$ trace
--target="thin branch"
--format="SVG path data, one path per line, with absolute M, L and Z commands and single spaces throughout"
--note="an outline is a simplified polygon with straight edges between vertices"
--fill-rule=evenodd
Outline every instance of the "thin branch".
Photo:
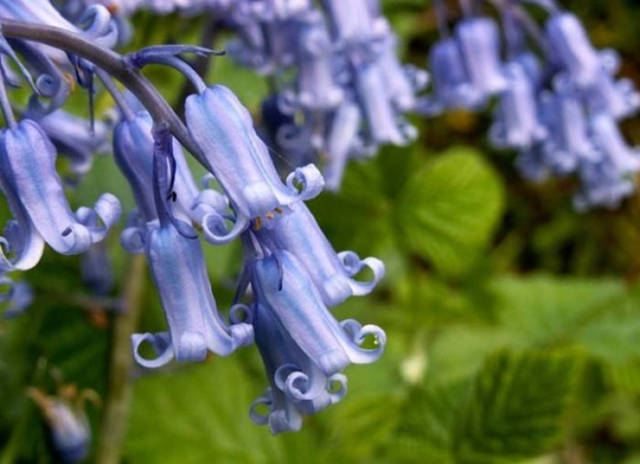
M 131 394 L 133 361 L 130 338 L 138 323 L 141 312 L 141 301 L 146 280 L 144 255 L 134 255 L 126 281 L 124 292 L 124 312 L 115 315 L 109 372 L 109 380 L 103 413 L 96 459 L 96 464 L 118 464 L 121 460 L 122 446 L 128 418 Z
M 206 168 L 210 170 L 209 164 L 198 145 L 192 138 L 187 128 L 183 122 L 149 80 L 137 69 L 127 64 L 123 56 L 109 49 L 103 48 L 76 34 L 60 28 L 8 20 L 0 18 L 0 29 L 3 35 L 8 38 L 22 39 L 46 44 L 67 51 L 84 59 L 103 69 L 118 80 L 134 94 L 147 109 L 154 119 L 159 122 L 166 122 L 172 133 L 189 152 Z

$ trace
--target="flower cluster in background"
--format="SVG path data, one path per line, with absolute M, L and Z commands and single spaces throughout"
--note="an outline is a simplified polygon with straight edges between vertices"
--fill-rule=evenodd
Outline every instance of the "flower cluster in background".
M 435 115 L 451 109 L 463 108 L 475 111 L 486 106 L 489 101 L 496 100 L 494 122 L 489 131 L 490 143 L 498 149 L 513 149 L 519 152 L 518 167 L 526 179 L 540 181 L 551 175 L 564 176 L 576 173 L 582 185 L 574 198 L 575 207 L 580 210 L 596 206 L 615 207 L 636 188 L 633 177 L 640 167 L 639 152 L 627 145 L 617 126 L 617 121 L 634 113 L 640 108 L 640 94 L 636 92 L 631 81 L 614 77 L 619 67 L 619 60 L 614 50 L 599 51 L 593 48 L 577 16 L 562 9 L 552 0 L 521 2 L 508 0 L 493 2 L 500 13 L 502 35 L 497 22 L 463 2 L 464 16 L 449 33 L 446 7 L 439 1 L 437 7 L 442 38 L 432 47 L 429 58 L 429 67 L 433 77 L 434 95 L 421 102 L 419 111 L 428 115 Z M 543 8 L 546 15 L 544 26 L 540 28 L 524 7 L 527 2 Z M 504 41 L 504 54 L 500 48 Z

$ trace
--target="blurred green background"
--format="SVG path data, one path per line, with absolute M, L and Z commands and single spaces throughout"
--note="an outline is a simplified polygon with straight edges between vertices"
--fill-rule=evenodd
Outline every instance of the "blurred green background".
M 524 182 L 514 169 L 514 153 L 492 151 L 485 140 L 491 111 L 479 114 L 455 113 L 431 120 L 412 119 L 422 133 L 417 143 L 405 148 L 384 147 L 375 160 L 349 165 L 341 194 L 326 193 L 309 204 L 337 250 L 353 249 L 363 256 L 376 255 L 387 263 L 387 278 L 370 297 L 354 298 L 334 310 L 338 318 L 352 317 L 383 326 L 389 337 L 387 352 L 375 365 L 348 367 L 349 392 L 344 401 L 306 420 L 301 432 L 274 437 L 250 421 L 247 407 L 267 386 L 256 347 L 197 365 L 176 365 L 159 372 L 136 371 L 122 454 L 126 463 L 505 463 L 640 463 L 640 195 L 631 198 L 615 211 L 574 212 L 570 203 L 575 184 L 570 178 L 537 185 Z M 52 393 L 53 383 L 46 366 L 59 368 L 65 381 L 107 395 L 114 315 L 80 283 L 80 258 L 58 256 L 48 250 L 40 266 L 25 276 L 38 293 L 28 313 L 0 324 L 0 464 L 56 462 L 43 420 L 24 390 L 32 384 Z M 595 45 L 617 48 L 623 59 L 622 73 L 640 84 L 640 6 L 636 0 L 562 1 L 583 19 Z M 403 59 L 423 67 L 430 44 L 437 39 L 434 15 L 427 0 L 389 0 L 384 8 L 401 38 Z M 135 18 L 135 47 L 171 41 L 197 43 L 205 18 L 153 17 L 144 13 Z M 268 89 L 263 79 L 223 58 L 216 58 L 208 81 L 226 84 L 255 112 Z M 109 158 L 99 157 L 91 173 L 70 196 L 75 205 L 91 203 L 103 190 L 115 193 L 131 208 L 129 189 Z M 220 309 L 228 307 L 242 256 L 238 245 L 216 248 L 207 245 L 208 264 Z M 143 313 L 139 330 L 163 330 L 165 320 L 146 272 L 141 276 Z M 118 283 L 111 296 L 117 299 L 130 279 L 131 259 L 120 249 L 116 232 L 107 240 Z M 176 74 L 153 68 L 148 74 L 170 101 L 175 101 L 184 83 Z M 640 118 L 625 121 L 622 127 L 629 141 L 640 145 Z M 94 454 L 99 442 L 101 409 L 90 406 Z M 97 102 L 102 109 L 110 103 L 105 97 Z M 87 98 L 81 94 L 73 97 L 82 104 Z

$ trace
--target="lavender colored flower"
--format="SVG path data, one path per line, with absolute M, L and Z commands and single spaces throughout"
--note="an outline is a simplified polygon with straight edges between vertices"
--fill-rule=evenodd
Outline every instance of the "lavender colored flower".
M 321 372 L 328 376 L 335 374 L 351 363 L 370 363 L 381 357 L 387 337 L 379 327 L 372 325 L 362 326 L 354 320 L 336 321 L 323 303 L 321 297 L 307 272 L 294 255 L 285 250 L 278 250 L 275 254 L 254 260 L 251 266 L 251 284 L 257 303 L 272 313 L 274 317 L 284 328 L 299 348 L 317 365 Z M 377 346 L 371 349 L 363 349 L 360 345 L 370 336 L 375 338 Z
M 117 42 L 117 29 L 107 9 L 100 5 L 94 5 L 87 8 L 79 18 L 78 24 L 89 23 L 85 29 L 81 29 L 64 18 L 60 12 L 51 4 L 50 0 L 0 0 L 0 18 L 9 19 L 57 27 L 74 33 L 78 33 L 95 42 L 106 47 L 112 47 Z M 41 49 L 57 63 L 67 63 L 67 57 L 64 51 L 45 45 L 39 45 Z
M 227 48 L 230 55 L 238 62 L 261 74 L 268 75 L 276 73 L 279 69 L 292 65 L 295 60 L 295 24 L 291 21 L 264 21 L 249 15 L 238 20 L 234 28 L 238 37 L 230 42 Z
M 108 128 L 106 124 L 100 121 L 94 121 L 93 126 L 91 122 L 73 115 L 61 109 L 59 109 L 42 117 L 37 122 L 53 143 L 60 154 L 67 157 L 71 164 L 71 169 L 74 174 L 80 176 L 86 174 L 91 168 L 94 154 L 104 153 L 109 151 L 107 140 L 108 136 Z
M 345 2 L 340 0 L 323 0 L 322 3 L 328 14 L 335 36 L 338 41 L 343 43 L 356 42 L 356 43 L 367 42 L 378 37 L 384 33 L 385 26 L 381 24 L 372 16 L 372 12 L 368 0 L 353 0 L 349 2 Z
M 175 222 L 170 219 L 165 197 L 170 185 L 173 139 L 165 128 L 155 132 L 153 169 L 154 177 L 154 199 L 158 219 L 147 223 L 147 233 L 142 239 L 153 277 L 169 327 L 169 332 L 136 334 L 132 335 L 134 357 L 140 365 L 150 368 L 160 367 L 174 358 L 179 361 L 203 361 L 209 350 L 221 356 L 230 354 L 237 348 L 251 343 L 253 339 L 252 327 L 244 323 L 226 325 L 219 314 L 214 300 L 201 246 L 196 237 L 187 237 L 174 226 Z M 140 356 L 139 347 L 146 341 L 150 342 L 159 357 L 150 360 Z
M 604 113 L 599 113 L 591 116 L 589 122 L 590 135 L 595 147 L 604 159 L 611 163 L 621 176 L 628 175 L 637 172 L 640 168 L 640 150 L 630 148 L 626 143 L 622 135 L 619 130 L 615 120 L 611 115 Z
M 509 84 L 508 88 L 500 94 L 494 123 L 489 132 L 490 141 L 498 148 L 527 148 L 545 138 L 547 134 L 547 130 L 539 120 L 539 114 L 535 91 L 523 66 L 517 62 L 511 62 L 504 68 Z
M 483 99 L 496 94 L 506 89 L 508 84 L 502 70 L 502 65 L 500 59 L 500 45 L 498 28 L 491 18 L 478 17 L 463 20 L 456 26 L 455 35 L 469 80 L 474 92 Z
M 253 333 L 251 326 L 244 323 L 226 325 L 219 315 L 212 292 L 202 250 L 198 238 L 187 238 L 180 234 L 170 221 L 163 224 L 155 222 L 148 225 L 148 234 L 145 245 L 154 283 L 158 291 L 170 332 L 134 334 L 132 340 L 135 359 L 141 365 L 148 368 L 158 368 L 174 358 L 179 361 L 204 361 L 208 351 L 224 356 L 230 354 L 237 348 L 252 343 Z M 146 341 L 150 342 L 158 355 L 156 359 L 145 359 L 139 352 L 139 347 Z
M 324 110 L 336 107 L 343 98 L 343 90 L 335 83 L 333 64 L 333 54 L 332 45 L 323 19 L 319 11 L 311 11 L 298 21 L 296 37 L 297 94 L 293 97 L 298 106 L 315 110 Z
M 336 253 L 318 225 L 313 216 L 304 203 L 300 202 L 290 205 L 290 212 L 278 218 L 273 226 L 261 232 L 266 235 L 272 240 L 277 247 L 284 249 L 296 256 L 297 260 L 302 264 L 318 291 L 324 304 L 328 306 L 334 306 L 341 303 L 352 295 L 365 295 L 371 292 L 384 275 L 385 270 L 384 265 L 380 260 L 370 257 L 361 260 L 354 252 L 350 251 Z M 371 281 L 366 282 L 355 281 L 354 276 L 366 268 L 370 269 L 373 274 Z
M 142 218 L 141 224 L 133 224 L 123 232 L 123 245 L 130 251 L 141 251 L 139 236 L 145 234 L 146 222 L 157 219 L 152 177 L 153 153 L 152 119 L 148 112 L 142 110 L 123 119 L 116 127 L 114 133 L 114 155 L 116 162 L 130 183 Z M 225 243 L 243 230 L 249 222 L 235 221 L 235 225 L 231 232 L 227 232 L 224 218 L 227 214 L 227 200 L 223 195 L 209 188 L 199 190 L 193 179 L 179 143 L 173 139 L 173 159 L 175 163 L 175 175 L 171 190 L 175 195 L 173 212 L 179 219 L 189 222 L 196 222 L 203 230 L 206 239 L 213 244 Z
M 611 74 L 603 70 L 599 72 L 594 82 L 584 88 L 583 93 L 587 106 L 591 112 L 605 112 L 611 114 L 614 118 L 619 119 L 627 117 L 636 113 L 640 107 L 640 93 L 636 90 L 632 81 L 628 79 L 621 79 L 616 81 Z
M 249 112 L 229 89 L 219 85 L 205 89 L 201 94 L 188 97 L 186 103 L 186 118 L 188 127 L 192 135 L 203 151 L 212 172 L 227 194 L 240 222 L 250 218 L 261 217 L 278 208 L 286 206 L 297 201 L 313 198 L 320 192 L 324 184 L 322 177 L 315 166 L 309 165 L 297 169 L 287 177 L 286 186 L 282 183 L 270 159 L 267 148 L 255 132 Z M 296 184 L 300 185 L 301 189 L 296 188 Z
M 456 41 L 450 37 L 439 41 L 431 47 L 429 55 L 429 68 L 431 73 L 433 85 L 433 95 L 419 102 L 417 109 L 420 113 L 430 116 L 437 115 L 448 109 L 466 108 L 470 109 L 475 108 L 481 104 L 481 97 L 474 90 L 464 64 L 460 50 Z
M 394 107 L 392 97 L 381 68 L 376 62 L 357 67 L 354 72 L 356 94 L 366 121 L 367 136 L 376 144 L 391 143 L 397 145 L 406 145 L 415 139 L 417 135 L 415 128 L 402 119 Z
M 360 148 L 363 143 L 359 135 L 361 119 L 361 114 L 357 105 L 349 101 L 344 101 L 336 110 L 332 116 L 328 133 L 326 139 L 326 158 L 324 174 L 327 189 L 333 191 L 337 191 L 340 186 L 346 164 L 350 156 Z
M 575 83 L 581 86 L 586 86 L 594 83 L 601 69 L 602 65 L 600 57 L 591 44 L 581 23 L 576 16 L 568 12 L 561 12 L 551 16 L 547 21 L 545 28 L 546 34 L 553 57 Z
M 424 71 L 408 65 L 403 66 L 400 62 L 396 53 L 397 43 L 397 38 L 385 19 L 381 19 L 387 30 L 383 37 L 383 44 L 378 63 L 383 73 L 385 82 L 389 89 L 389 93 L 394 104 L 397 110 L 403 112 L 413 110 L 416 103 L 416 93 L 426 87 L 428 80 L 428 74 Z
M 2 314 L 4 318 L 11 318 L 16 317 L 24 313 L 31 304 L 33 300 L 33 292 L 30 285 L 24 281 L 14 281 L 5 275 L 0 277 L 0 284 L 3 288 L 0 294 L 0 302 L 3 303 L 4 309 Z
M 83 461 L 88 454 L 92 435 L 88 418 L 84 406 L 84 399 L 97 399 L 94 391 L 84 390 L 79 394 L 73 385 L 62 386 L 58 396 L 49 396 L 35 388 L 30 388 L 27 393 L 36 403 L 41 411 L 48 426 L 54 447 L 60 459 L 64 462 L 74 463 Z
M 9 199 L 9 203 L 16 218 L 29 234 L 36 233 L 57 252 L 63 254 L 76 254 L 84 252 L 94 243 L 101 241 L 120 215 L 120 204 L 115 196 L 105 193 L 98 200 L 93 209 L 82 207 L 73 214 L 63 192 L 62 183 L 55 169 L 56 150 L 44 132 L 36 122 L 27 119 L 22 121 L 15 127 L 5 129 L 0 137 L 0 176 L 5 194 Z M 93 227 L 86 224 L 98 219 L 102 225 Z M 22 239 L 22 244 L 33 243 L 28 236 Z
M 302 414 L 310 415 L 340 401 L 346 393 L 347 378 L 341 374 L 325 375 L 300 348 L 268 308 L 257 304 L 251 312 L 256 344 L 262 356 L 270 386 L 261 397 L 254 401 L 250 408 L 250 417 L 258 425 L 268 424 L 272 433 L 276 434 L 286 431 L 298 431 L 302 424 Z M 268 407 L 268 414 L 261 414 L 258 409 L 259 404 Z
M 566 174 L 575 170 L 581 160 L 596 160 L 598 156 L 589 137 L 587 120 L 585 110 L 576 91 L 564 77 L 558 76 L 554 84 L 555 89 L 553 93 L 544 93 L 541 100 L 542 110 L 542 117 L 549 132 L 549 137 L 546 141 L 544 147 L 546 163 L 554 173 L 561 174 Z

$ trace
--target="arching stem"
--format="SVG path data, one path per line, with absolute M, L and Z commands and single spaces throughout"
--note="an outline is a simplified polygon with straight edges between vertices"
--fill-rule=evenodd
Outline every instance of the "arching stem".
M 0 19 L 0 30 L 5 37 L 28 40 L 46 44 L 79 56 L 103 69 L 119 81 L 138 98 L 156 121 L 167 124 L 171 132 L 190 153 L 207 169 L 211 169 L 200 148 L 192 138 L 186 126 L 150 81 L 138 70 L 127 64 L 122 55 L 93 43 L 86 39 L 66 30 L 54 27 L 21 22 L 4 19 Z

